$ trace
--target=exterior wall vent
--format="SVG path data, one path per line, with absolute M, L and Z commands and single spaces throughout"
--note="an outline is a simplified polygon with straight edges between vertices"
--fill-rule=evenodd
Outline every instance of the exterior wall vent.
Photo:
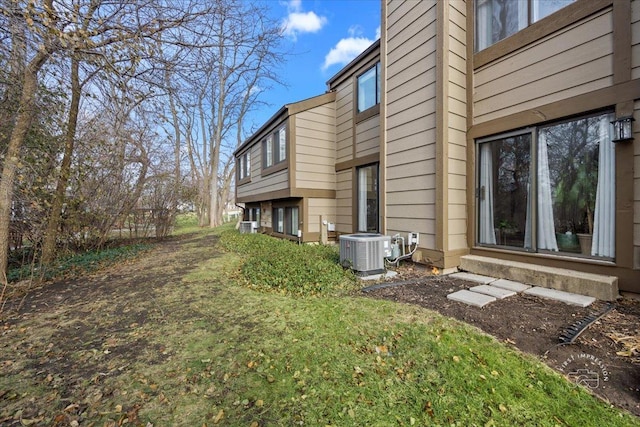
M 345 235 L 339 236 L 340 246 L 340 262 L 343 267 L 350 268 L 360 275 L 379 274 L 385 272 L 384 259 L 391 255 L 391 237 L 379 234 L 364 233 L 360 234 Z
M 245 234 L 256 233 L 257 231 L 258 226 L 257 225 L 257 221 L 241 221 L 240 224 L 239 230 L 240 234 Z

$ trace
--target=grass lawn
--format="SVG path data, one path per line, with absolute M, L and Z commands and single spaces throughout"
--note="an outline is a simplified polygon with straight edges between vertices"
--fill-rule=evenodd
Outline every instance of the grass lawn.
M 226 227 L 216 231 L 227 251 L 211 246 L 211 232 L 204 230 L 182 242 L 179 250 L 151 253 L 145 267 L 130 261 L 128 276 L 139 275 L 139 284 L 117 287 L 117 293 L 39 314 L 4 322 L 5 343 L 0 350 L 0 425 L 51 425 L 110 426 L 127 425 L 156 426 L 269 426 L 290 425 L 385 426 L 402 425 L 485 426 L 524 425 L 547 426 L 640 426 L 639 420 L 606 404 L 531 357 L 524 356 L 474 328 L 428 310 L 358 296 L 357 284 L 351 275 L 330 261 L 336 253 L 325 248 L 302 247 L 269 239 L 235 234 Z M 64 327 L 84 333 L 78 343 L 56 355 L 53 338 Z M 85 368 L 96 365 L 86 376 L 70 382 L 74 372 L 47 374 L 54 364 Z M 98 288 L 112 281 L 107 276 L 95 278 Z M 303 259 L 314 260 L 300 268 L 288 266 Z M 12 423 L 20 410 L 26 422 Z M 182 272 L 186 260 L 198 260 Z M 159 278 L 162 286 L 144 286 Z M 25 419 L 30 404 L 33 415 Z
M 616 410 L 569 382 L 540 362 L 515 352 L 488 336 L 471 327 L 422 309 L 347 295 L 300 297 L 271 292 L 260 292 L 233 284 L 233 279 L 243 282 L 242 265 L 248 260 L 233 252 L 205 263 L 184 279 L 183 285 L 165 296 L 169 305 L 186 292 L 213 295 L 191 307 L 197 314 L 189 325 L 166 324 L 161 335 L 173 341 L 167 343 L 176 353 L 173 373 L 176 384 L 188 382 L 188 389 L 170 399 L 172 411 L 159 404 L 148 412 L 149 419 L 164 424 L 180 423 L 187 414 L 195 421 L 205 419 L 214 424 L 229 425 L 460 425 L 464 426 L 517 425 L 639 425 L 637 419 Z M 250 287 L 258 285 L 244 282 Z

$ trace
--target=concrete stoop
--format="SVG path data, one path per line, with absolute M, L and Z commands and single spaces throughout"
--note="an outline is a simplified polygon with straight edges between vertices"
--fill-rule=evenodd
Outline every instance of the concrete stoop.
M 466 255 L 461 257 L 460 269 L 473 274 L 499 278 L 551 289 L 589 296 L 606 301 L 614 301 L 619 297 L 618 285 L 618 278 L 614 276 L 602 275 L 582 272 L 566 269 L 543 266 L 524 263 L 474 255 Z

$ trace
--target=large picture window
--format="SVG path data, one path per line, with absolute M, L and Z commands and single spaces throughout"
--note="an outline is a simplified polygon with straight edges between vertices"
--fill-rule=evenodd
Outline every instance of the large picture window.
M 379 104 L 380 102 L 380 65 L 379 61 L 376 65 L 366 71 L 357 78 L 357 84 L 358 90 L 357 94 L 358 112 L 362 112 Z
M 378 164 L 357 168 L 358 193 L 357 191 L 357 216 L 358 232 L 378 232 L 378 214 L 379 210 L 378 195 Z
M 611 130 L 611 113 L 594 116 L 558 123 L 492 138 L 478 142 L 478 240 L 480 244 L 505 246 L 540 252 L 545 251 L 592 257 L 615 258 L 615 154 Z
M 476 0 L 476 51 L 482 50 L 505 38 L 510 36 L 539 20 L 574 2 L 576 0 Z

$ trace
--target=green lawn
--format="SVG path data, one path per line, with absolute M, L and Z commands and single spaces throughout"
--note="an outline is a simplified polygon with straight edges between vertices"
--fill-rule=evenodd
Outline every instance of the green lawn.
M 167 324 L 163 336 L 175 339 L 170 347 L 176 350 L 175 379 L 182 382 L 187 371 L 191 390 L 171 399 L 173 410 L 168 413 L 162 405 L 146 414 L 161 425 L 178 423 L 187 412 L 194 420 L 208 419 L 222 425 L 459 425 L 463 426 L 518 425 L 640 425 L 637 419 L 611 407 L 565 379 L 540 362 L 516 352 L 476 329 L 420 308 L 348 295 L 334 296 L 320 294 L 311 286 L 313 297 L 292 296 L 283 287 L 264 292 L 265 287 L 245 280 L 247 258 L 229 251 L 223 256 L 203 264 L 185 279 L 182 287 L 173 289 L 177 295 L 165 295 L 169 299 L 185 296 L 184 292 L 208 292 L 216 296 L 197 305 L 198 317 L 178 335 L 175 324 Z M 254 236 L 228 236 L 238 251 L 255 255 L 261 253 Z M 239 242 L 245 238 L 254 249 L 250 250 Z M 282 242 L 274 242 L 282 251 Z
M 335 248 L 300 246 L 258 235 L 238 235 L 230 224 L 213 231 L 206 229 L 158 244 L 151 250 L 107 270 L 73 282 L 70 289 L 60 286 L 47 300 L 44 294 L 28 305 L 27 314 L 2 321 L 3 343 L 0 347 L 0 425 L 159 426 L 391 426 L 397 425 L 488 426 L 639 426 L 639 419 L 598 399 L 533 358 L 517 352 L 476 329 L 419 307 L 362 297 L 353 275 L 337 265 Z

